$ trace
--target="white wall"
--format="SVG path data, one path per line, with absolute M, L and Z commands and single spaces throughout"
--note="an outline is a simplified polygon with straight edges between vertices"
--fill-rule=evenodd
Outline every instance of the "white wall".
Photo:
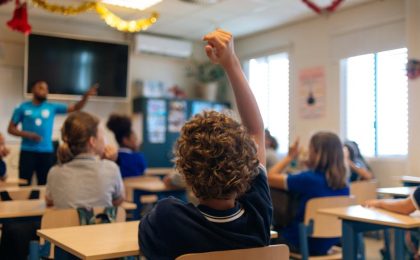
M 288 50 L 290 59 L 290 140 L 300 136 L 302 144 L 307 144 L 311 135 L 320 130 L 327 130 L 335 132 L 343 136 L 343 122 L 342 92 L 340 86 L 340 58 L 361 54 L 406 46 L 405 37 L 405 2 L 400 0 L 388 0 L 384 1 L 376 1 L 332 14 L 330 17 L 319 17 L 253 35 L 238 40 L 236 46 L 238 55 L 243 59 Z M 326 112 L 323 117 L 314 119 L 303 119 L 299 114 L 298 77 L 299 70 L 320 66 L 326 69 Z M 372 160 L 371 165 L 381 184 L 385 186 L 398 184 L 398 178 L 392 177 L 407 173 L 407 159 L 392 158 L 388 159 Z
M 9 16 L 0 15 L 0 94 L 1 98 L 0 107 L 0 132 L 6 135 L 7 142 L 14 152 L 7 160 L 12 165 L 10 175 L 16 175 L 17 153 L 20 140 L 7 134 L 7 126 L 14 108 L 24 100 L 23 93 L 24 52 L 25 40 L 23 34 L 9 30 L 5 24 L 10 18 Z M 162 81 L 169 86 L 176 84 L 185 88 L 189 88 L 190 82 L 185 76 L 187 60 L 155 55 L 140 54 L 130 53 L 129 76 L 129 86 L 131 87 L 136 80 L 141 79 L 158 80 Z M 66 35 L 80 37 L 86 37 L 89 39 L 111 41 L 126 41 L 130 42 L 131 36 L 121 33 L 110 27 L 104 26 L 93 25 L 64 20 L 31 18 L 30 21 L 34 32 L 46 32 L 51 34 Z M 94 114 L 105 120 L 111 112 L 127 113 L 131 113 L 131 97 L 125 102 L 95 101 L 93 100 L 88 103 L 85 110 Z M 59 130 L 61 125 L 65 118 L 64 116 L 58 116 L 55 121 L 54 133 L 55 138 L 59 138 Z M 108 133 L 109 139 L 113 142 L 112 136 Z M 70 103 L 75 101 L 65 101 Z

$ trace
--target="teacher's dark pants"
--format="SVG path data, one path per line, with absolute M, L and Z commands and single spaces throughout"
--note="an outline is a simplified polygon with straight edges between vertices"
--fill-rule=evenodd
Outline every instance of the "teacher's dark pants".
M 37 185 L 46 185 L 47 175 L 50 169 L 54 163 L 54 154 L 51 152 L 44 153 L 42 152 L 20 151 L 19 168 L 19 178 L 27 180 L 27 185 L 31 185 L 31 182 L 34 171 L 37 177 Z

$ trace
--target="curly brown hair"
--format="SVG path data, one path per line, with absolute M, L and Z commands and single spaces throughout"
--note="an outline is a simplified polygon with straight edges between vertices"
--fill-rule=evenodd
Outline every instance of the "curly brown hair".
M 190 186 L 197 197 L 201 199 L 227 199 L 239 197 L 247 191 L 253 178 L 257 175 L 259 162 L 257 156 L 257 149 L 254 141 L 242 125 L 227 115 L 213 111 L 207 111 L 195 116 L 185 124 L 181 130 L 181 133 L 175 145 L 175 164 L 176 168 L 184 177 L 188 186 Z

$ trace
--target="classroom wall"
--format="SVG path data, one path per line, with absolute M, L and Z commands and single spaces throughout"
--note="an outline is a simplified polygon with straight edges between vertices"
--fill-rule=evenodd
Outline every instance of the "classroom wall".
M 11 165 L 9 174 L 15 176 L 18 159 L 19 144 L 20 140 L 7 134 L 7 126 L 14 108 L 24 100 L 23 91 L 24 54 L 25 40 L 23 34 L 11 31 L 5 24 L 11 17 L 4 15 L 0 15 L 0 97 L 2 97 L 0 104 L 0 132 L 6 135 L 7 143 L 12 149 L 12 153 L 7 159 L 8 164 Z M 129 84 L 131 92 L 135 93 L 134 82 L 139 79 L 154 80 L 159 80 L 170 86 L 176 84 L 187 89 L 191 84 L 189 80 L 185 76 L 187 60 L 177 58 L 145 54 L 132 53 L 130 54 L 129 73 Z M 47 32 L 53 34 L 65 34 L 77 37 L 86 37 L 94 40 L 117 41 L 125 41 L 132 42 L 132 36 L 124 34 L 104 25 L 88 24 L 82 23 L 72 20 L 59 20 L 55 19 L 31 17 L 30 22 L 34 32 Z M 95 114 L 105 120 L 111 112 L 127 113 L 131 113 L 131 95 L 127 101 L 99 101 L 91 100 L 86 106 L 85 111 Z M 66 116 L 58 116 L 55 121 L 54 132 L 55 138 L 59 138 L 59 129 Z M 110 143 L 114 142 L 112 135 L 108 132 L 108 139 Z M 70 103 L 75 101 L 64 101 Z
M 340 59 L 347 57 L 406 46 L 405 30 L 406 24 L 406 17 L 405 2 L 400 0 L 388 0 L 384 1 L 374 1 L 342 11 L 337 12 L 328 17 L 319 16 L 315 18 L 288 25 L 240 39 L 236 43 L 237 52 L 242 60 L 258 56 L 287 51 L 290 59 L 290 140 L 300 137 L 302 145 L 307 144 L 311 135 L 319 130 L 329 130 L 344 136 L 343 119 L 343 93 L 340 85 Z M 321 118 L 308 119 L 302 118 L 299 112 L 300 106 L 298 88 L 299 84 L 298 79 L 299 72 L 304 68 L 320 67 L 324 68 L 326 75 L 326 112 Z M 398 175 L 408 174 L 408 163 L 407 158 L 378 158 L 369 161 L 378 178 L 381 186 L 398 185 Z

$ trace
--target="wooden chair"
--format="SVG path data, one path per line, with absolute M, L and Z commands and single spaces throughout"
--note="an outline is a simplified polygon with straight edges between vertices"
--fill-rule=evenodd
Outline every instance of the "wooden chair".
M 11 188 L 1 191 L 0 192 L 0 201 L 19 200 L 40 199 L 46 198 L 45 197 L 45 188 L 35 187 L 37 186 L 33 187 L 28 186 L 28 187 Z
M 209 252 L 203 253 L 197 253 L 187 254 L 179 256 L 176 260 L 215 260 L 213 259 L 222 260 L 240 259 L 243 260 L 253 260 L 257 259 L 262 260 L 289 260 L 289 248 L 285 245 L 271 245 L 271 246 L 255 248 L 243 249 L 232 250 L 220 251 Z
M 304 222 L 299 225 L 300 254 L 292 253 L 290 254 L 292 259 L 301 259 L 305 260 L 309 259 L 318 260 L 342 259 L 341 249 L 334 247 L 330 255 L 310 257 L 309 254 L 308 237 L 317 238 L 334 238 L 341 237 L 341 220 L 335 217 L 317 213 L 319 209 L 328 208 L 343 207 L 356 204 L 355 198 L 351 196 L 333 196 L 331 197 L 313 198 L 307 202 L 305 211 Z
M 362 205 L 365 201 L 375 199 L 377 198 L 377 192 L 378 182 L 375 180 L 370 180 L 368 181 L 360 181 L 352 182 L 350 185 L 350 194 L 355 197 L 356 201 L 357 204 Z
M 48 209 L 43 215 L 41 221 L 41 229 L 47 229 L 68 227 L 80 225 L 79 217 L 77 209 Z M 35 260 L 33 259 L 39 260 L 41 256 L 44 258 L 54 257 L 54 246 L 49 243 L 41 239 L 38 244 L 38 241 L 32 241 L 30 247 L 29 260 Z M 116 222 L 122 222 L 126 221 L 126 213 L 123 207 L 118 207 L 116 218 Z M 100 207 L 98 208 L 94 208 L 94 214 L 102 213 L 104 209 Z

